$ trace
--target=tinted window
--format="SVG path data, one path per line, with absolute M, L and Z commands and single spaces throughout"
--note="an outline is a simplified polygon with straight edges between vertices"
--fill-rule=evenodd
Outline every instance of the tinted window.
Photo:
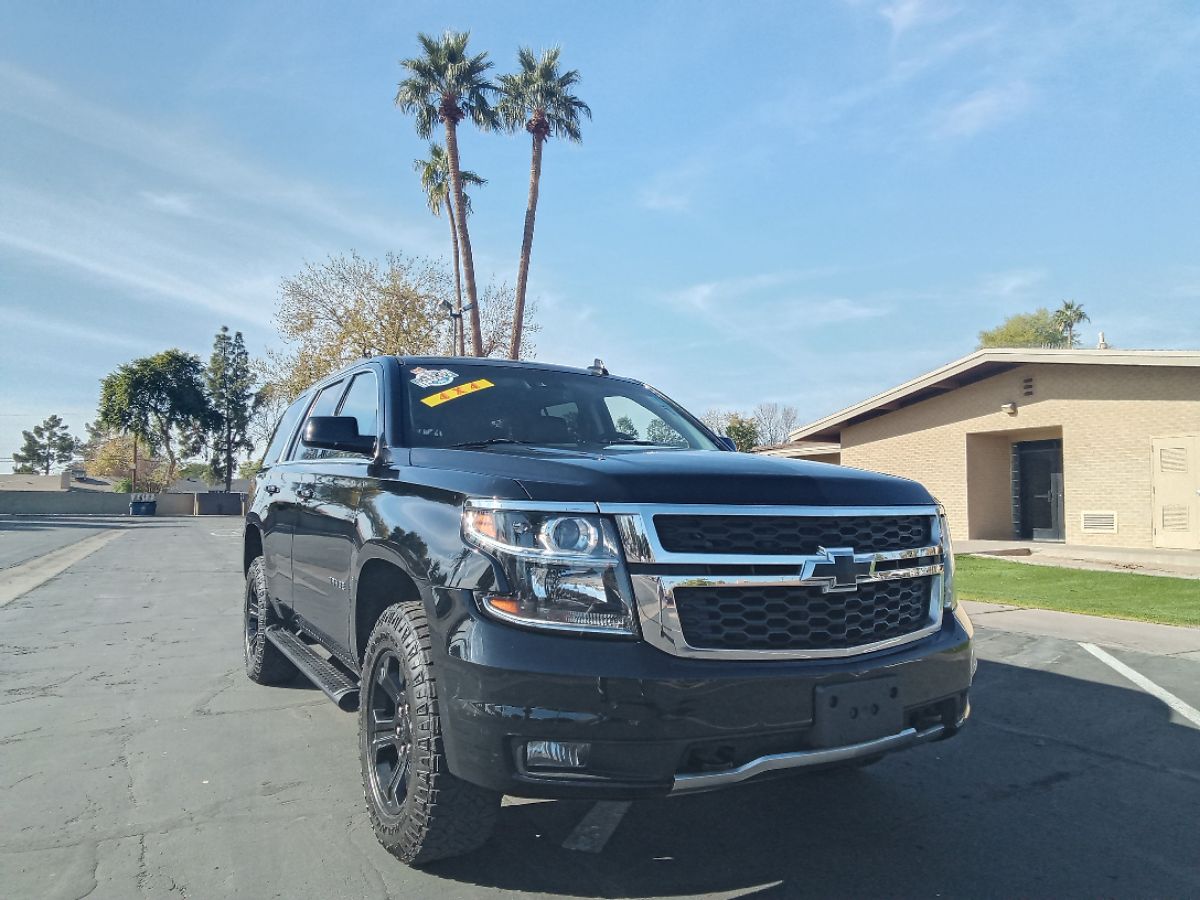
M 355 376 L 337 415 L 353 417 L 358 421 L 358 433 L 363 436 L 378 436 L 378 399 L 375 373 L 367 371 Z
M 443 365 L 406 368 L 402 376 L 408 394 L 406 425 L 410 446 L 445 447 L 482 442 L 516 443 L 590 450 L 641 449 L 719 449 L 685 412 L 665 398 L 641 384 L 614 378 L 551 370 L 448 362 Z
M 308 397 L 302 397 L 286 409 L 277 425 L 263 458 L 263 465 L 268 466 L 278 461 L 291 437 L 308 401 Z
M 375 373 L 367 371 L 359 374 L 354 377 L 337 413 L 340 416 L 354 417 L 358 424 L 358 434 L 377 438 L 378 432 L 378 403 Z M 322 457 L 364 459 L 364 455 L 350 452 L 326 450 L 322 452 Z
M 309 411 L 305 421 L 315 416 L 330 416 L 334 415 L 344 384 L 339 381 L 322 389 Z M 301 441 L 303 428 L 297 438 L 290 459 L 310 460 L 324 458 L 330 455 L 330 451 L 304 446 Z

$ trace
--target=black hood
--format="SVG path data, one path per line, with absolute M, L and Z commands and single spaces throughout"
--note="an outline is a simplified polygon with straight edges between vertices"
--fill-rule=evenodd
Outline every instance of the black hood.
M 413 448 L 410 461 L 415 466 L 490 475 L 518 482 L 533 500 L 612 503 L 733 504 L 760 505 L 920 505 L 934 502 L 924 486 L 909 480 L 829 464 L 731 452 L 673 450 L 619 450 L 590 453 L 501 444 L 486 450 L 453 450 Z

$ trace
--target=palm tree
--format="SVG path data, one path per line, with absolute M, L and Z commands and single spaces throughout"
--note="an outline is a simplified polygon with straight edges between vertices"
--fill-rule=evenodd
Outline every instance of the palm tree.
M 515 360 L 519 357 L 527 283 L 539 190 L 543 144 L 549 136 L 564 137 L 575 142 L 581 141 L 580 123 L 582 115 L 591 118 L 590 108 L 570 91 L 581 80 L 578 70 L 559 71 L 560 48 L 552 48 L 543 52 L 539 60 L 528 47 L 518 51 L 519 73 L 499 77 L 500 98 L 497 108 L 505 127 L 514 131 L 522 127 L 532 135 L 532 155 L 529 192 L 517 280 L 515 307 L 509 357 Z
M 465 336 L 462 319 L 463 312 L 459 238 L 451 197 L 449 165 L 444 147 L 432 141 L 429 146 L 429 158 L 413 160 L 414 170 L 420 175 L 421 183 L 426 195 L 428 206 L 433 215 L 440 216 L 443 206 L 448 208 L 448 220 L 451 232 L 456 293 L 454 320 L 457 324 L 455 352 L 460 356 L 465 356 Z M 486 184 L 486 180 L 469 170 L 464 170 L 459 174 L 463 185 L 480 186 Z M 470 197 L 464 190 L 463 199 L 467 216 L 472 212 Z
M 481 355 L 482 337 L 472 249 L 467 225 L 457 135 L 458 124 L 467 117 L 478 127 L 487 131 L 498 123 L 489 98 L 496 88 L 485 75 L 492 66 L 485 53 L 467 55 L 468 32 L 447 32 L 440 38 L 418 34 L 422 55 L 401 61 L 401 66 L 410 73 L 398 86 L 395 103 L 402 112 L 414 114 L 416 131 L 423 138 L 430 138 L 437 121 L 443 123 L 452 199 L 452 211 L 457 225 L 471 318 L 473 355 Z
M 1082 305 L 1072 300 L 1066 300 L 1054 314 L 1054 323 L 1064 335 L 1067 348 L 1074 348 L 1078 342 L 1074 331 L 1082 322 L 1091 321 Z

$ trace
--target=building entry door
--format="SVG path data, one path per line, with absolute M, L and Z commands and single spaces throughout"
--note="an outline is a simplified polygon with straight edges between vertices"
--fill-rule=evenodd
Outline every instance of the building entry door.
M 1200 549 L 1200 435 L 1174 438 L 1156 438 L 1152 440 L 1153 467 L 1152 484 L 1153 538 L 1155 547 L 1178 549 Z
M 1020 539 L 1040 541 L 1061 541 L 1065 539 L 1062 440 L 1034 441 L 1014 443 L 1014 459 L 1018 476 L 1016 480 L 1017 532 Z

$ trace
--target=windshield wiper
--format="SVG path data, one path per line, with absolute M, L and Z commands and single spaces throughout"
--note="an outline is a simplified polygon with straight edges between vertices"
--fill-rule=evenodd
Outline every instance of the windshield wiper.
M 451 448 L 461 448 L 482 447 L 501 444 L 528 444 L 529 442 L 507 438 L 497 437 L 492 438 L 462 442 L 450 445 Z
M 678 447 L 679 445 L 650 440 L 638 439 L 627 439 L 623 438 L 617 440 L 605 442 L 604 446 L 626 445 L 647 446 L 672 447 Z

